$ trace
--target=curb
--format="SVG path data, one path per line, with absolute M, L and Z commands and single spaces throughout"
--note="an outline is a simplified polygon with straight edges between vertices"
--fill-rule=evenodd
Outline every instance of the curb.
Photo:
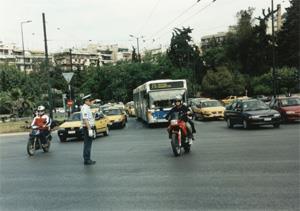
M 14 133 L 4 133 L 0 134 L 0 137 L 11 136 L 18 136 L 28 134 L 28 132 L 18 132 Z

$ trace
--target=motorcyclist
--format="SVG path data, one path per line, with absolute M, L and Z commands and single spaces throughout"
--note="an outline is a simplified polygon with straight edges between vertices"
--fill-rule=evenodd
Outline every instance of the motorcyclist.
M 186 124 L 186 125 L 188 132 L 188 138 L 194 140 L 193 132 L 196 132 L 194 126 L 194 124 L 191 119 L 188 118 L 188 116 L 190 113 L 190 112 L 187 106 L 185 106 L 182 102 L 182 97 L 180 96 L 176 96 L 175 101 L 175 106 L 170 110 L 166 116 L 166 119 L 169 120 L 169 118 L 174 112 L 178 112 L 181 117 L 182 115 L 182 119 Z
M 40 131 L 40 137 L 42 145 L 45 145 L 46 143 L 46 136 L 50 134 L 51 119 L 50 119 L 48 115 L 45 114 L 45 108 L 43 105 L 39 105 L 37 109 L 37 114 L 34 118 L 32 122 L 31 126 L 37 126 Z

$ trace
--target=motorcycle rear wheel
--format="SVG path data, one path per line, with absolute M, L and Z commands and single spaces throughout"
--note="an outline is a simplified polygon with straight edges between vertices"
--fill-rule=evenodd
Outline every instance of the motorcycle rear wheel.
M 172 137 L 171 144 L 174 155 L 176 157 L 181 155 L 181 147 L 179 145 L 178 141 L 177 134 L 174 134 L 173 132 Z
M 29 156 L 33 156 L 35 152 L 35 139 L 29 139 L 27 145 L 27 152 Z

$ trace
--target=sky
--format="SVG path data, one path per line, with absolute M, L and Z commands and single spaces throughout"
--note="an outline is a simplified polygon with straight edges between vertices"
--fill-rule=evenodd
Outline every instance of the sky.
M 1 9 L 0 16 L 0 41 L 7 43 L 15 43 L 20 49 L 22 45 L 21 32 L 21 22 L 29 20 L 33 22 L 23 24 L 24 43 L 25 49 L 44 50 L 43 36 L 42 13 L 45 13 L 46 20 L 48 47 L 50 52 L 56 52 L 68 48 L 78 48 L 87 46 L 89 44 L 117 44 L 122 47 L 136 47 L 138 38 L 141 50 L 168 46 L 172 34 L 172 30 L 176 27 L 190 27 L 194 30 L 191 35 L 195 43 L 199 43 L 202 36 L 227 31 L 229 25 L 235 25 L 237 21 L 236 16 L 238 11 L 251 7 L 255 7 L 254 16 L 256 17 L 261 16 L 263 8 L 271 7 L 271 0 L 170 0 L 0 0 Z M 281 4 L 283 9 L 289 6 L 289 0 L 274 0 L 274 9 L 277 4 Z

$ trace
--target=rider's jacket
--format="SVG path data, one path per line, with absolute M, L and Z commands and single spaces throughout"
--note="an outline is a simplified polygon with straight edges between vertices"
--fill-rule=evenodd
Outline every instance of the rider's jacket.
M 170 119 L 169 118 L 172 114 L 172 113 L 176 112 L 180 113 L 178 114 L 184 118 L 182 120 L 186 122 L 188 121 L 187 115 L 186 115 L 189 110 L 188 107 L 182 104 L 182 105 L 178 107 L 179 106 L 174 106 L 168 113 L 166 116 L 166 119 Z
M 39 126 L 37 127 L 41 130 L 48 130 L 50 129 L 51 121 L 49 117 L 45 114 L 41 116 L 37 115 L 33 120 L 31 126 Z

